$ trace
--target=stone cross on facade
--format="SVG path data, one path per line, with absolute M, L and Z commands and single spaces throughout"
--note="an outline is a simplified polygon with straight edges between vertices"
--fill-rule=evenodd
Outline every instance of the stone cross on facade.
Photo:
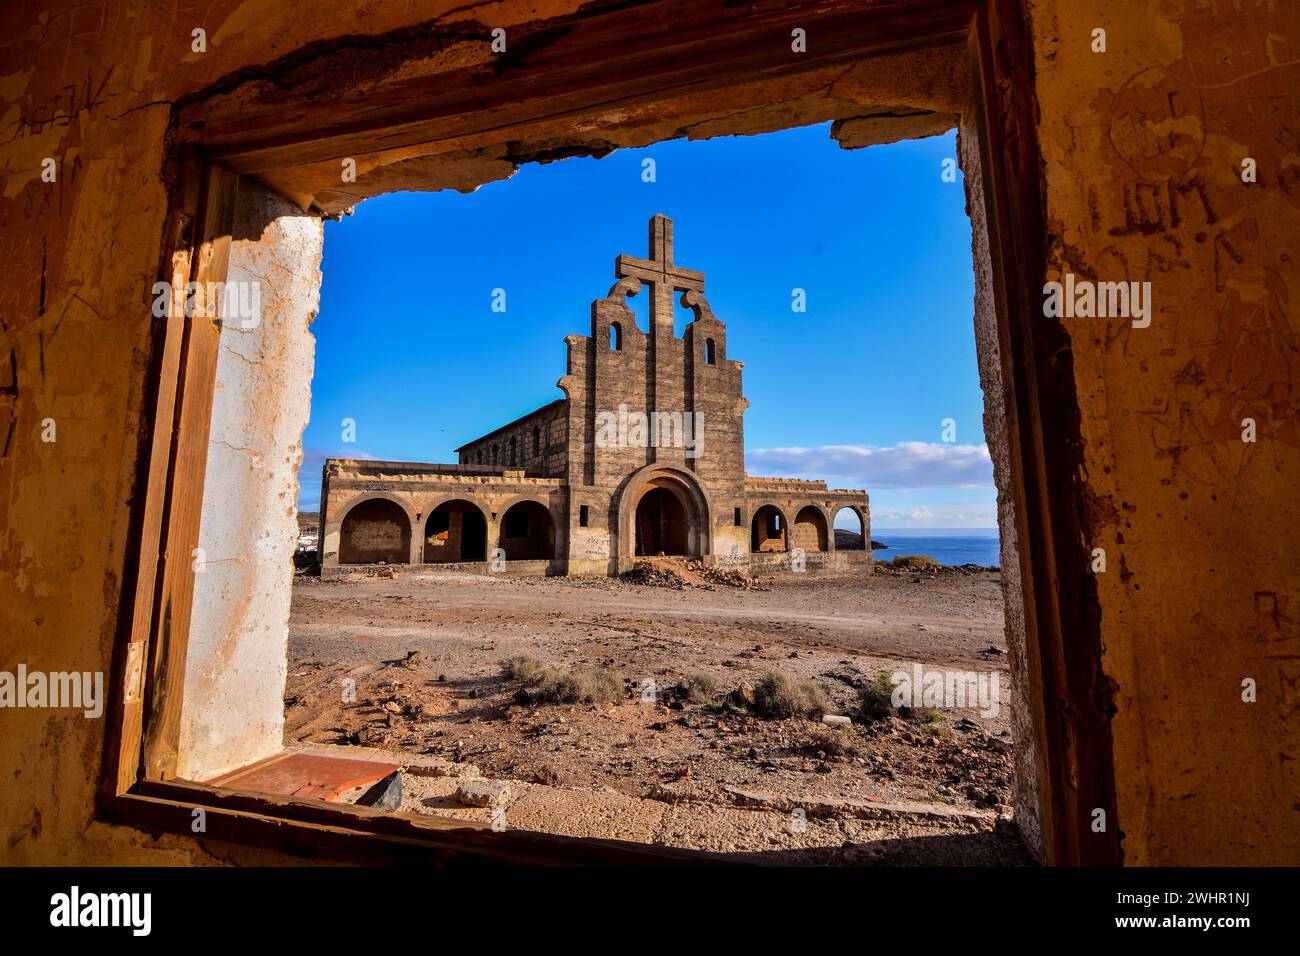
M 616 274 L 619 279 L 632 277 L 649 286 L 650 294 L 651 337 L 657 339 L 662 330 L 664 338 L 671 339 L 673 335 L 674 292 L 691 290 L 702 293 L 704 288 L 704 273 L 675 266 L 673 259 L 673 220 L 659 213 L 649 221 L 649 260 L 621 254 L 616 257 Z
M 673 222 L 668 217 L 657 213 L 649 222 L 649 259 L 620 255 L 616 259 L 616 273 L 619 279 L 634 278 L 649 288 L 649 347 L 647 351 L 647 412 L 686 412 L 687 408 L 688 350 L 687 343 L 676 338 L 674 330 L 675 305 L 674 296 L 679 291 L 701 296 L 704 288 L 704 273 L 680 268 L 673 262 Z M 682 449 L 651 447 L 648 454 L 650 461 L 678 461 L 683 455 Z

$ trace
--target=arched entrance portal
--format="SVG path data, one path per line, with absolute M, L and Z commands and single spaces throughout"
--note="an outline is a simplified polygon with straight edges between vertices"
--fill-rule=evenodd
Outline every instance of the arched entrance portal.
M 339 543 L 339 564 L 409 563 L 411 526 L 407 513 L 396 502 L 380 497 L 361 502 L 347 512 L 341 524 Z
M 534 501 L 523 501 L 515 504 L 503 514 L 500 526 L 499 547 L 504 550 L 506 560 L 548 560 L 554 557 L 555 528 L 550 511 L 546 506 Z
M 666 465 L 649 465 L 627 478 L 618 500 L 618 564 L 620 572 L 630 570 L 637 557 L 663 554 L 699 558 L 711 554 L 710 505 L 692 474 L 682 469 Z
M 691 529 L 689 523 L 686 506 L 679 493 L 667 487 L 650 487 L 638 502 L 635 515 L 635 552 L 636 556 L 671 555 L 687 555 Z
M 453 500 L 441 504 L 430 513 L 425 523 L 423 557 L 425 563 L 482 562 L 486 560 L 487 524 L 482 511 L 469 501 Z

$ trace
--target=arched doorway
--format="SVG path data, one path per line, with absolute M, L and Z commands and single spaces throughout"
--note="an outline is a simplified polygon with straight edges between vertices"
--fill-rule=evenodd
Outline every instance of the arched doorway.
M 375 498 L 361 502 L 349 510 L 340 525 L 339 564 L 409 563 L 411 527 L 406 511 L 394 501 L 382 498 Z
M 546 506 L 534 501 L 522 501 L 513 505 L 502 515 L 499 536 L 499 546 L 505 553 L 506 560 L 548 560 L 554 557 L 555 529 L 550 511 Z
M 791 532 L 791 546 L 808 552 L 827 551 L 827 525 L 825 515 L 817 506 L 809 505 L 799 510 L 795 517 Z
M 693 475 L 683 469 L 668 465 L 651 464 L 628 476 L 622 486 L 617 502 L 618 554 L 619 572 L 629 571 L 639 556 L 663 553 L 697 558 L 711 554 L 712 539 L 710 532 L 711 513 L 709 503 Z
M 867 543 L 865 539 L 865 525 L 862 515 L 858 509 L 850 507 L 845 507 L 836 512 L 833 521 L 836 545 L 836 551 L 859 550 L 865 550 Z
M 751 551 L 755 553 L 772 552 L 783 552 L 788 550 L 786 520 L 780 509 L 772 505 L 764 505 L 755 511 L 752 521 L 751 532 Z
M 651 486 L 640 498 L 636 507 L 634 522 L 635 539 L 633 552 L 637 556 L 651 556 L 660 554 L 685 556 L 690 553 L 689 544 L 691 530 L 684 494 L 668 485 Z
M 483 512 L 471 502 L 463 500 L 451 500 L 438 505 L 427 517 L 424 528 L 423 561 L 429 563 L 481 562 L 486 560 L 487 538 L 487 524 Z

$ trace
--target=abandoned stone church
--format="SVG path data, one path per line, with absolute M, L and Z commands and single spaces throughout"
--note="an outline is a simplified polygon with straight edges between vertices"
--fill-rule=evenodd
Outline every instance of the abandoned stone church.
M 616 574 L 629 570 L 639 556 L 678 555 L 753 572 L 866 572 L 870 565 L 868 496 L 864 490 L 831 490 L 824 481 L 749 477 L 744 467 L 742 363 L 727 358 L 726 325 L 714 316 L 704 296 L 704 274 L 674 264 L 672 220 L 658 214 L 649 221 L 649 259 L 618 255 L 615 285 L 591 306 L 591 335 L 567 335 L 567 372 L 557 383 L 565 396 L 459 447 L 456 465 L 330 458 L 323 467 L 319 539 L 324 573 L 346 566 L 383 563 L 453 565 L 471 570 L 534 574 Z M 858 517 L 861 546 L 836 549 L 834 516 L 847 507 Z M 625 298 L 648 292 L 649 333 L 642 333 Z M 674 333 L 674 295 L 695 314 L 680 339 Z

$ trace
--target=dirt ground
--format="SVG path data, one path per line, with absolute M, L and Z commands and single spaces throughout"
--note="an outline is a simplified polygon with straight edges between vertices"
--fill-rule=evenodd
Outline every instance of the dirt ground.
M 288 746 L 339 744 L 424 755 L 436 770 L 407 775 L 402 809 L 490 820 L 495 807 L 511 826 L 734 852 L 817 854 L 828 862 L 982 862 L 1023 862 L 1010 816 L 1011 772 L 1007 671 L 1000 578 L 996 573 L 872 575 L 852 582 L 796 577 L 758 581 L 756 589 L 693 585 L 679 590 L 609 579 L 488 577 L 397 569 L 395 577 L 297 578 L 291 617 L 285 739 Z M 872 721 L 859 713 L 858 688 L 882 671 L 909 670 L 916 661 L 929 668 L 998 673 L 1002 706 L 995 717 L 971 708 L 897 712 Z M 521 654 L 561 675 L 587 665 L 611 669 L 622 686 L 612 703 L 558 703 L 501 676 L 501 661 Z M 851 716 L 852 725 L 834 729 L 807 715 L 764 720 L 734 691 L 751 689 L 767 671 L 820 684 L 832 713 Z M 465 779 L 485 779 L 504 792 L 484 808 L 456 793 Z M 692 675 L 707 675 L 713 687 L 687 701 L 673 689 Z

